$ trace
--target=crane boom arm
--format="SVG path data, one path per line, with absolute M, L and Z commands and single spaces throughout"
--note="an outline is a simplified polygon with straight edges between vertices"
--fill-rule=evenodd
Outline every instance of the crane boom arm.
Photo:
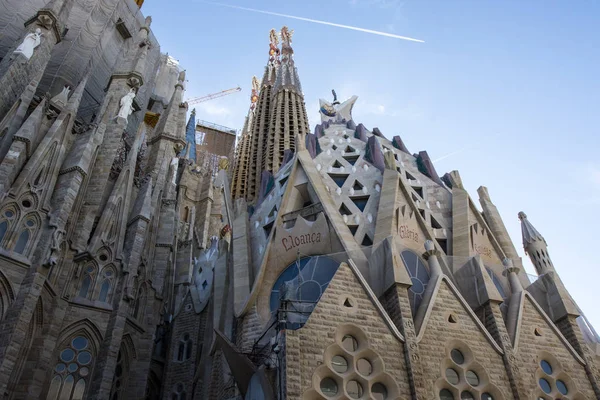
M 231 94 L 238 92 L 242 90 L 241 87 L 236 87 L 219 92 L 211 94 L 201 97 L 194 98 L 187 100 L 188 105 L 192 105 L 200 103 Z

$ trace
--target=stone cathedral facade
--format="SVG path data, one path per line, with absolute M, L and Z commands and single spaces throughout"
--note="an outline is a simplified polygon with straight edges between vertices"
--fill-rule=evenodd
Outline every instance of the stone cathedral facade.
M 321 121 L 311 132 L 292 44 L 293 32 L 286 27 L 270 33 L 267 62 L 262 79 L 253 78 L 250 106 L 233 159 L 222 158 L 217 172 L 197 164 L 195 154 L 195 114 L 184 101 L 185 73 L 161 48 L 151 29 L 151 19 L 141 15 L 142 0 L 4 0 L 0 5 L 0 395 L 2 399 L 82 400 L 87 399 L 233 399 L 260 400 L 264 399 L 583 400 L 600 398 L 600 340 L 558 276 L 562 266 L 553 264 L 546 242 L 524 213 L 520 213 L 523 245 L 539 276 L 529 277 L 485 186 L 478 190 L 479 207 L 464 189 L 458 171 L 438 175 L 426 151 L 411 154 L 398 135 L 390 141 L 376 128 L 369 130 L 351 116 L 356 97 L 320 101 Z

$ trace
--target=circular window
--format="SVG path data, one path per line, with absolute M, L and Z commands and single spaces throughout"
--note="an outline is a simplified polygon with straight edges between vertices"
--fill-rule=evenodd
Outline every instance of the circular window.
M 372 364 L 367 360 L 363 358 L 357 361 L 357 368 L 358 372 L 364 376 L 368 376 L 371 375 L 372 371 Z
M 348 394 L 351 398 L 358 399 L 362 397 L 363 393 L 363 388 L 361 384 L 357 381 L 356 380 L 352 380 L 348 382 L 346 389 L 348 393 Z
M 445 373 L 447 381 L 452 384 L 454 385 L 458 383 L 459 381 L 459 376 L 457 372 L 453 369 L 452 368 L 448 368 Z
M 551 393 L 551 388 L 549 383 L 546 379 L 542 378 L 540 378 L 538 382 L 539 382 L 539 385 L 544 392 L 548 394 Z
M 479 379 L 478 375 L 474 372 L 469 370 L 466 374 L 466 379 L 468 383 L 472 386 L 476 386 L 479 385 Z
M 84 368 L 81 368 L 79 372 L 81 376 L 85 377 L 86 376 L 89 374 L 89 369 L 86 367 L 82 367 Z
M 64 371 L 66 367 L 65 364 L 60 363 L 56 365 L 55 370 L 55 371 L 59 373 Z
M 326 378 L 322 380 L 320 384 L 320 388 L 323 394 L 330 397 L 336 395 L 338 391 L 338 387 L 336 381 L 331 378 Z
M 348 369 L 348 365 L 347 361 L 344 357 L 337 355 L 332 358 L 332 365 L 334 370 L 339 373 L 343 373 L 347 371 Z
M 85 365 L 89 364 L 92 358 L 91 353 L 90 353 L 86 351 L 79 353 L 77 360 L 80 364 Z
M 493 397 L 488 393 L 484 393 L 481 398 L 483 400 L 493 400 Z
M 88 341 L 86 338 L 79 336 L 72 340 L 72 346 L 77 350 L 81 350 L 86 348 L 88 343 Z
M 464 400 L 474 400 L 474 396 L 471 392 L 467 391 L 463 391 L 461 394 L 461 399 Z
M 440 400 L 455 400 L 455 399 L 452 393 L 447 389 L 442 389 L 439 394 Z
M 342 347 L 346 350 L 350 352 L 355 352 L 358 348 L 358 343 L 356 338 L 350 335 L 345 335 L 342 340 Z
M 76 363 L 72 363 L 68 365 L 68 371 L 70 372 L 74 372 L 78 369 L 78 365 Z
M 27 208 L 31 207 L 32 204 L 31 201 L 26 199 L 27 200 L 23 200 L 21 204 L 23 205 L 23 207 Z
M 26 224 L 28 227 L 32 227 L 35 226 L 35 222 L 32 220 L 28 220 L 27 219 Z
M 73 350 L 69 349 L 64 349 L 66 350 L 63 350 L 60 356 L 61 360 L 65 362 L 68 362 L 73 360 L 75 356 L 75 352 Z
M 387 389 L 382 383 L 375 383 L 371 388 L 372 397 L 376 399 L 377 400 L 383 400 L 387 399 L 388 394 Z
M 553 371 L 552 367 L 549 362 L 545 361 L 547 360 L 542 360 L 540 363 L 540 365 L 542 369 L 546 374 L 551 375 Z
M 12 218 L 14 215 L 15 214 L 11 211 L 9 210 L 5 212 L 5 216 L 8 218 Z
M 99 257 L 100 260 L 102 261 L 106 261 L 108 258 L 106 254 L 101 254 Z
M 568 390 L 566 385 L 562 380 L 558 380 L 556 383 L 558 390 L 561 394 L 566 395 L 568 394 Z
M 457 349 L 453 349 L 451 352 L 451 357 L 454 362 L 459 365 L 464 363 L 464 357 L 463 353 L 459 350 Z

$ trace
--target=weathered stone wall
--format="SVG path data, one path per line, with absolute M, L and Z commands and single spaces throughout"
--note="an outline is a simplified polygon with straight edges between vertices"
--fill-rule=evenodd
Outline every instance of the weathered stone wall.
M 383 362 L 383 374 L 388 373 L 397 389 L 392 389 L 391 384 L 385 380 L 389 392 L 393 392 L 400 398 L 409 398 L 410 392 L 403 352 L 403 344 L 394 334 L 348 265 L 342 264 L 318 303 L 306 324 L 299 330 L 286 332 L 286 349 L 287 399 L 320 398 L 317 394 L 309 389 L 318 390 L 320 380 L 314 376 L 316 370 L 325 365 L 331 365 L 331 358 L 336 352 L 331 352 L 331 346 L 335 347 L 340 340 L 340 329 L 356 336 L 359 341 L 359 347 L 355 359 L 363 357 L 374 361 L 379 356 Z M 347 298 L 354 307 L 348 307 L 343 304 Z M 330 376 L 323 372 L 322 377 Z M 359 382 L 365 383 L 360 376 Z M 365 393 L 369 390 L 365 386 Z

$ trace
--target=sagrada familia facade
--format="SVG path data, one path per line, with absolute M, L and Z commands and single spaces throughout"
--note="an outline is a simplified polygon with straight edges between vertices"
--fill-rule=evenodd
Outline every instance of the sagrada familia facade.
M 250 108 L 233 159 L 222 158 L 217 172 L 196 163 L 194 114 L 184 100 L 185 74 L 161 49 L 140 9 L 142 0 L 3 0 L 0 4 L 0 398 L 6 399 L 82 400 L 87 399 L 246 399 L 344 399 L 501 400 L 600 399 L 600 340 L 559 278 L 560 269 L 580 266 L 553 265 L 546 242 L 524 213 L 520 213 L 523 245 L 539 276 L 529 277 L 485 186 L 478 189 L 479 208 L 464 188 L 458 171 L 438 175 L 426 151 L 411 154 L 399 136 L 390 141 L 376 127 L 370 130 L 352 118 L 356 98 L 320 102 L 321 122 L 310 130 L 289 29 L 271 30 L 263 79 L 253 78 Z

